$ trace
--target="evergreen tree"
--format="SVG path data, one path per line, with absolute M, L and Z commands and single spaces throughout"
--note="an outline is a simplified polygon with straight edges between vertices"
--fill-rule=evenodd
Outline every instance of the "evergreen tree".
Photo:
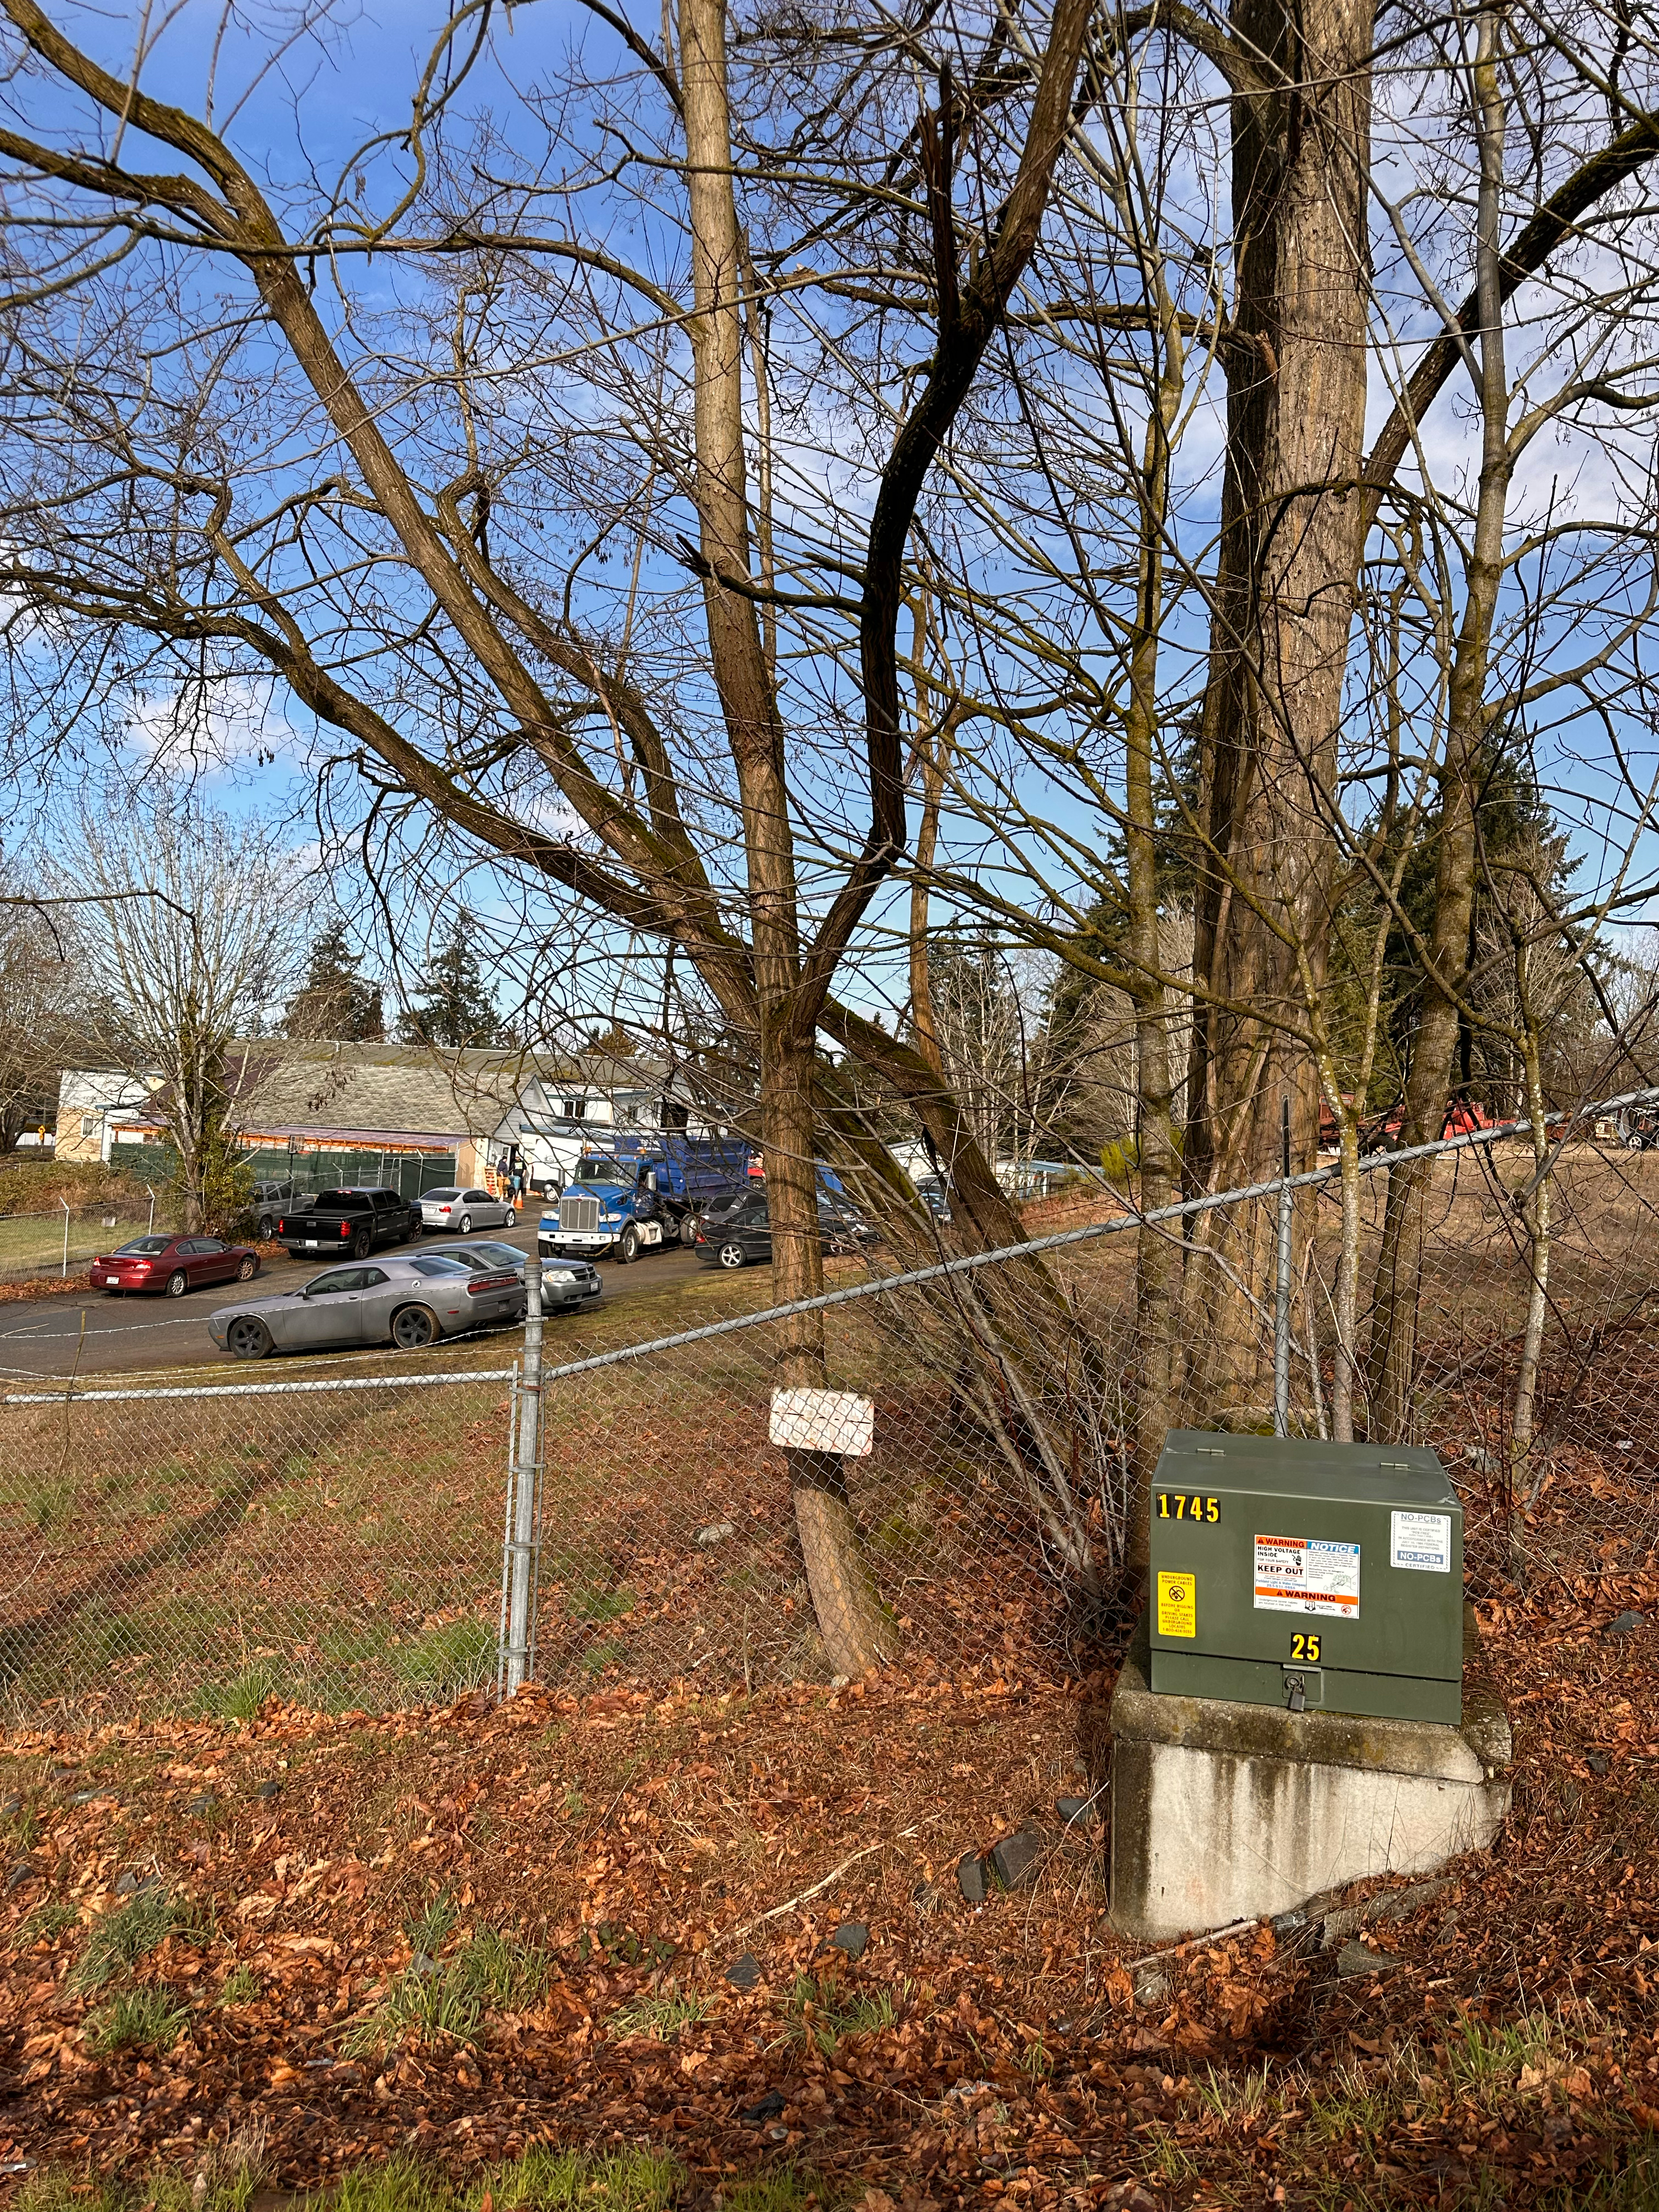
M 1501 1019 L 1509 1016 L 1506 902 L 1517 894 L 1517 863 L 1559 898 L 1579 866 L 1517 733 L 1504 728 L 1490 733 L 1474 768 L 1474 801 L 1480 848 L 1470 921 L 1468 1000 L 1475 1018 L 1460 1018 L 1452 1091 L 1503 1113 L 1518 1110 L 1510 1048 L 1480 1027 L 1480 1013 L 1489 1000 Z M 1425 975 L 1413 935 L 1425 942 L 1432 928 L 1439 854 L 1433 835 L 1418 835 L 1406 854 L 1396 899 L 1410 929 L 1396 918 L 1388 926 L 1382 982 L 1381 1025 L 1369 1095 L 1361 1105 L 1372 1112 L 1388 1108 L 1402 1094 L 1415 1037 Z M 1343 1058 L 1350 1037 L 1359 1034 L 1373 935 L 1383 919 L 1384 907 L 1370 877 L 1355 871 L 1334 919 L 1327 1009 Z M 1374 840 L 1376 866 L 1386 878 L 1394 875 L 1405 830 L 1378 837 L 1375 822 L 1361 830 L 1362 839 Z M 1565 1045 L 1586 1008 L 1563 1009 L 1552 1042 Z
M 400 1023 L 402 1041 L 453 1048 L 477 1048 L 501 1042 L 501 1021 L 495 1002 L 483 979 L 473 947 L 475 920 L 463 907 L 430 962 L 425 982 Z
M 310 1041 L 379 1042 L 385 1036 L 381 988 L 361 976 L 347 943 L 343 925 L 336 921 L 326 927 L 311 947 L 304 983 L 286 1009 L 285 1029 L 289 1037 Z

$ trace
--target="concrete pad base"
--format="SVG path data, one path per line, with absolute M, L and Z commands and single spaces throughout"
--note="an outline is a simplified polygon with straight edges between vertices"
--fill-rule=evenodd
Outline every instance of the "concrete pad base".
M 1454 1856 L 1491 1845 L 1510 1804 L 1511 1734 L 1499 1699 L 1479 1671 L 1477 1639 L 1471 1620 L 1462 1725 L 1358 1717 L 1152 1693 L 1145 1626 L 1122 1668 L 1111 1705 L 1110 1923 L 1131 1938 L 1156 1942 L 1283 1912 L 1370 1875 L 1430 1872 Z

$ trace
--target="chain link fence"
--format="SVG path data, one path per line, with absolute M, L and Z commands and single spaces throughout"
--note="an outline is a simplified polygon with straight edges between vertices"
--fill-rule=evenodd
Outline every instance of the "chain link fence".
M 0 1213 L 0 1285 L 83 1277 L 89 1261 L 129 1238 L 156 1228 L 171 1229 L 177 1218 L 176 1193 L 161 1185 L 154 1196 L 123 1197 L 116 1201 Z
M 246 1717 L 273 1693 L 327 1708 L 385 1707 L 446 1699 L 495 1675 L 512 1368 L 304 1381 L 112 1387 L 15 1393 L 0 1411 L 0 1667 L 15 1713 L 53 1705 L 90 1717 L 155 1709 Z
M 1073 1197 L 1031 1211 L 1031 1244 L 898 1273 L 882 1251 L 830 1261 L 833 1288 L 810 1309 L 734 1311 L 704 1327 L 539 1364 L 532 1328 L 526 1365 L 292 1381 L 31 1389 L 0 1405 L 0 1667 L 15 1709 L 249 1711 L 272 1692 L 330 1707 L 413 1704 L 528 1674 L 564 1686 L 690 1681 L 732 1690 L 838 1672 L 848 1639 L 863 1632 L 883 1655 L 956 1670 L 1075 1667 L 1121 1615 L 1142 1401 L 1162 1361 L 1172 1366 L 1170 1413 L 1190 1425 L 1272 1427 L 1277 1349 L 1288 1427 L 1328 1434 L 1335 1395 L 1340 1207 L 1334 1173 L 1297 1178 L 1284 1328 L 1274 1310 L 1279 1184 L 1169 1211 L 1152 1225 L 1179 1253 L 1181 1282 L 1165 1334 L 1137 1313 L 1137 1216 L 1068 1218 Z M 1659 1494 L 1659 1154 L 1572 1139 L 1554 1159 L 1548 1279 L 1535 1382 L 1527 1365 L 1536 1250 L 1515 1198 L 1534 1173 L 1530 1145 L 1492 1132 L 1430 1148 L 1408 1429 L 1439 1451 L 1466 1502 L 1468 1565 L 1476 1595 L 1540 1572 L 1611 1589 L 1652 1550 Z M 1360 1182 L 1358 1280 L 1371 1285 L 1383 1227 L 1386 1164 Z M 828 1395 L 777 1391 L 819 1328 Z M 759 1306 L 767 1279 L 762 1269 L 713 1285 L 727 1304 Z M 1358 1433 L 1365 1432 L 1366 1298 L 1356 1329 Z M 625 1322 L 598 1314 L 579 1341 L 601 1342 Z

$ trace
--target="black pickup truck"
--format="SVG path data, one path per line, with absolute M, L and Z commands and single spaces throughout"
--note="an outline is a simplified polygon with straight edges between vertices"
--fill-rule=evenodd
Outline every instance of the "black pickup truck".
M 314 1253 L 323 1259 L 348 1255 L 362 1260 L 378 1247 L 401 1243 L 420 1232 L 420 1210 L 392 1189 L 365 1187 L 325 1190 L 307 1203 L 304 1212 L 280 1216 L 276 1225 L 276 1240 L 289 1253 L 300 1257 Z

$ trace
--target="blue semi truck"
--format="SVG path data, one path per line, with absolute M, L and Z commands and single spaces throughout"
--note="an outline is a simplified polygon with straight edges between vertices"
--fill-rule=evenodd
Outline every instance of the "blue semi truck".
M 574 1173 L 555 1206 L 541 1217 L 537 1243 L 543 1259 L 576 1255 L 590 1260 L 613 1255 L 619 1262 L 630 1263 L 646 1251 L 695 1243 L 698 1213 L 717 1198 L 759 1179 L 761 1155 L 738 1139 L 696 1139 L 673 1133 L 617 1133 L 581 1155 Z

